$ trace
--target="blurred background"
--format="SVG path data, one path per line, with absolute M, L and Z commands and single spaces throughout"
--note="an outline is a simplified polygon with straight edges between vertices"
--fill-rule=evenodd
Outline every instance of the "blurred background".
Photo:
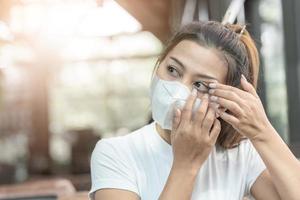
M 216 20 L 221 21 L 231 1 L 227 0 L 57 0 L 0 0 L 0 199 L 1 197 L 1 187 L 6 188 L 28 182 L 58 178 L 69 181 L 76 191 L 86 191 L 90 189 L 89 165 L 90 155 L 97 141 L 102 138 L 126 134 L 148 123 L 150 115 L 149 86 L 154 65 L 169 36 L 180 26 L 193 20 Z M 299 12 L 300 4 L 299 0 L 245 0 L 237 20 L 240 23 L 248 23 L 247 28 L 254 37 L 260 52 L 262 62 L 259 87 L 258 91 L 271 122 L 295 154 L 300 157 L 300 79 L 300 16 Z

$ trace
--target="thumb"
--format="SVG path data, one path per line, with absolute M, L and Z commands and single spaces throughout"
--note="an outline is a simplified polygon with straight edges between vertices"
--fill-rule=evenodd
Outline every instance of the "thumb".
M 180 109 L 176 108 L 175 108 L 174 112 L 174 116 L 172 120 L 172 124 L 171 137 L 170 136 L 171 140 L 171 145 L 172 145 L 176 135 L 176 131 L 179 126 L 180 123 L 181 113 Z
M 172 131 L 176 131 L 180 123 L 181 113 L 180 109 L 176 108 L 174 110 L 174 114 L 172 122 Z
M 254 95 L 254 96 L 258 96 L 257 95 L 256 91 L 252 84 L 248 82 L 244 75 L 242 73 L 241 78 L 241 85 L 244 90 Z
M 219 120 L 217 119 L 215 119 L 213 126 L 213 127 L 210 133 L 210 137 L 214 144 L 215 144 L 217 140 L 221 130 L 221 124 Z

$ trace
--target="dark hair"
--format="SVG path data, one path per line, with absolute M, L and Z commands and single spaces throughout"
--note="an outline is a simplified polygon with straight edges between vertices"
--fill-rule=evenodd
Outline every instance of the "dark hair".
M 172 38 L 168 42 L 164 50 L 161 54 L 157 61 L 155 70 L 171 50 L 180 42 L 184 40 L 189 40 L 197 42 L 200 45 L 209 48 L 213 48 L 217 50 L 223 58 L 227 64 L 228 68 L 226 83 L 227 85 L 231 85 L 235 87 L 241 88 L 240 81 L 242 73 L 251 84 L 256 88 L 257 86 L 259 67 L 259 58 L 257 49 L 253 40 L 247 30 L 242 28 L 245 27 L 237 24 L 231 25 L 232 24 L 222 25 L 221 23 L 213 21 L 209 21 L 207 22 L 193 22 L 184 26 L 174 34 Z M 224 148 L 232 148 L 238 145 L 244 137 L 237 132 L 232 126 L 221 119 L 221 132 L 216 143 Z

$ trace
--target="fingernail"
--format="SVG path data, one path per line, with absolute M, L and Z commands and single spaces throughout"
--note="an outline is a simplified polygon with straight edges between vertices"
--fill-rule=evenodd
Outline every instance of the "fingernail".
M 214 96 L 210 96 L 210 100 L 215 101 L 217 101 L 218 97 Z
M 197 96 L 197 89 L 193 88 L 192 91 L 192 96 Z
M 213 94 L 215 91 L 215 89 L 209 89 L 208 93 L 211 94 Z
M 203 97 L 203 99 L 208 99 L 208 94 L 204 94 Z
M 216 88 L 217 87 L 217 83 L 209 83 L 209 87 L 212 88 Z

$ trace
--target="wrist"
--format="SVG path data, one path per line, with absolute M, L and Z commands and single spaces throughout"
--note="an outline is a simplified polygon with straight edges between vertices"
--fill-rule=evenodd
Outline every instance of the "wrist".
M 201 165 L 189 164 L 178 163 L 178 164 L 173 162 L 172 168 L 171 170 L 177 173 L 185 175 L 185 176 L 196 177 L 202 165 L 201 163 Z
M 252 138 L 250 138 L 250 141 L 253 143 L 266 143 L 278 134 L 277 132 L 271 124 L 268 124 L 265 128 L 260 131 L 261 132 Z

